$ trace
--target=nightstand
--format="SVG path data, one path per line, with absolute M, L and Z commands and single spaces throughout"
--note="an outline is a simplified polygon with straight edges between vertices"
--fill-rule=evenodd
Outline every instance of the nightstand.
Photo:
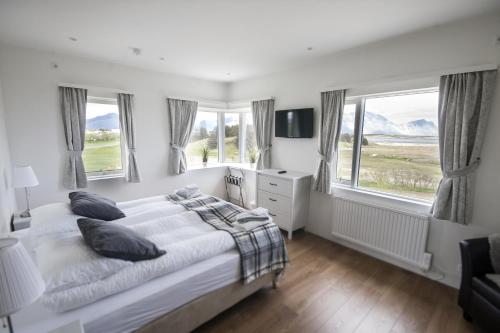
M 15 214 L 12 219 L 11 226 L 11 231 L 17 231 L 23 229 L 30 228 L 31 224 L 31 217 L 25 217 L 27 218 L 22 217 L 18 214 Z

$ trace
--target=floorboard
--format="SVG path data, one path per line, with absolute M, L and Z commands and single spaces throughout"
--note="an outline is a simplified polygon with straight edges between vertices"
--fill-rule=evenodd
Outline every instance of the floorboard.
M 283 332 L 351 332 L 361 333 L 368 332 L 423 332 L 427 333 L 442 332 L 477 332 L 471 324 L 462 319 L 460 310 L 456 303 L 457 291 L 449 287 L 329 241 L 305 232 L 298 232 L 292 241 L 287 241 L 291 263 L 277 289 L 270 288 L 259 291 L 213 319 L 197 329 L 197 333 L 233 332 L 244 333 Z

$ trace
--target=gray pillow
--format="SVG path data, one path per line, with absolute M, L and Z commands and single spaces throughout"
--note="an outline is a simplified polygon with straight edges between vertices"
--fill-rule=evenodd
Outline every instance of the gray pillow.
M 70 192 L 69 197 L 72 211 L 76 214 L 85 217 L 109 221 L 125 217 L 125 214 L 117 207 L 115 202 L 109 199 L 96 194 L 82 191 Z
M 107 257 L 131 261 L 137 261 L 153 259 L 164 255 L 166 251 L 158 249 L 155 244 L 126 227 L 100 220 L 86 218 L 82 218 L 77 221 L 78 225 L 86 244 L 99 254 Z

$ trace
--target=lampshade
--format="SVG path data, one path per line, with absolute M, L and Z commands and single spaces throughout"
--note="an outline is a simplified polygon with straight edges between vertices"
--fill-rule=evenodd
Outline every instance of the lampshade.
M 0 317 L 8 316 L 22 309 L 37 300 L 43 294 L 45 287 L 44 282 L 38 270 L 21 242 L 15 238 L 0 238 Z
M 27 166 L 17 166 L 14 168 L 13 177 L 13 184 L 15 188 L 20 188 L 37 186 L 39 183 L 37 178 L 31 166 L 25 165 Z

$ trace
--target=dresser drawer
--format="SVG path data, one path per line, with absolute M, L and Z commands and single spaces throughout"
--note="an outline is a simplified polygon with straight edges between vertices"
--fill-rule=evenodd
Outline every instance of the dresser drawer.
M 270 193 L 265 191 L 259 190 L 258 193 L 258 206 L 266 208 L 273 211 L 290 214 L 291 210 L 291 199 L 288 197 L 273 193 Z
M 258 189 L 261 190 L 272 193 L 276 193 L 285 196 L 292 197 L 292 189 L 293 183 L 289 180 L 288 180 L 262 175 L 258 175 Z
M 269 210 L 269 214 L 272 218 L 274 223 L 280 227 L 281 228 L 287 230 L 291 230 L 292 228 L 292 221 L 289 215 L 274 211 Z

